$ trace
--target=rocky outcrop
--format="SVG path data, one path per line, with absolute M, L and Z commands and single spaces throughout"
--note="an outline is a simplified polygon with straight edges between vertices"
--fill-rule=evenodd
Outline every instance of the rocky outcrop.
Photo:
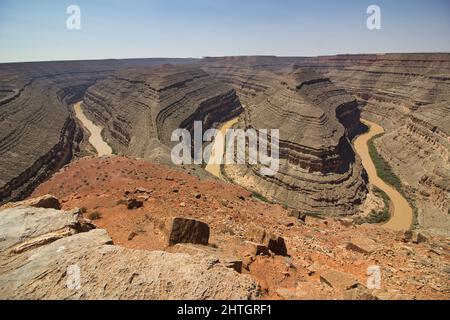
M 262 297 L 266 299 L 370 299 L 374 296 L 384 299 L 393 299 L 400 296 L 409 299 L 448 299 L 448 253 L 449 247 L 447 238 L 423 232 L 407 234 L 386 229 L 378 225 L 354 225 L 349 218 L 319 218 L 308 216 L 301 220 L 288 216 L 289 211 L 281 206 L 261 201 L 239 186 L 215 180 L 199 179 L 195 176 L 166 166 L 124 157 L 100 158 L 80 159 L 64 168 L 36 190 L 35 195 L 53 194 L 60 199 L 64 210 L 70 210 L 75 207 L 83 207 L 86 216 L 95 211 L 102 213 L 94 222 L 98 227 L 107 230 L 115 245 L 131 249 L 134 254 L 121 259 L 115 255 L 106 255 L 115 269 L 114 263 L 125 262 L 121 274 L 130 279 L 136 260 L 149 250 L 163 251 L 191 256 L 189 260 L 177 260 L 176 269 L 194 259 L 201 271 L 205 262 L 211 273 L 221 266 L 237 274 L 249 275 L 260 284 Z M 162 231 L 165 225 L 159 222 L 178 217 L 205 222 L 209 227 L 210 232 L 208 244 L 178 243 L 169 247 Z M 151 193 L 151 198 L 144 202 L 144 207 L 129 211 L 122 202 L 124 194 L 130 194 L 134 191 Z M 376 290 L 365 286 L 378 265 L 381 275 L 381 288 Z M 101 274 L 104 265 L 102 261 L 94 274 L 81 267 L 81 273 L 99 279 L 95 274 Z M 99 281 L 99 288 L 89 287 L 94 292 L 100 291 L 105 282 Z M 152 260 L 141 267 L 152 267 L 156 262 Z M 45 281 L 46 275 L 33 282 Z M 111 287 L 112 283 L 106 286 L 107 295 Z M 114 279 L 123 279 L 114 272 Z M 196 286 L 187 281 L 186 287 Z M 175 279 L 179 279 L 176 273 L 170 275 Z M 273 244 L 272 239 L 283 239 Z M 136 272 L 141 276 L 145 273 L 141 270 Z M 224 290 L 233 290 L 229 287 L 220 287 Z M 288 256 L 284 255 L 282 248 L 286 249 Z M 66 282 L 67 278 L 61 277 L 61 282 Z M 90 261 L 88 253 L 84 258 Z M 224 281 L 235 280 L 227 277 Z
M 58 199 L 55 197 L 51 195 L 47 194 L 40 197 L 30 199 L 22 201 L 16 202 L 10 202 L 0 207 L 0 210 L 8 209 L 10 208 L 25 207 L 23 206 L 29 207 L 48 208 L 57 209 L 57 210 L 61 209 L 61 205 Z
M 154 158 L 155 148 L 169 152 L 168 146 L 174 144 L 170 141 L 172 132 L 179 127 L 193 130 L 194 121 L 202 121 L 205 130 L 217 123 L 231 118 L 237 115 L 242 111 L 240 103 L 233 88 L 210 77 L 207 73 L 196 67 L 165 65 L 161 67 L 146 69 L 130 69 L 115 74 L 89 88 L 84 99 L 85 110 L 88 114 L 105 128 L 104 135 L 106 139 L 114 149 L 123 154 L 146 158 Z
M 203 260 L 197 260 L 186 254 L 157 251 L 135 250 L 112 245 L 112 241 L 105 230 L 96 229 L 85 232 L 79 226 L 81 218 L 79 210 L 68 211 L 31 207 L 19 207 L 0 211 L 0 232 L 1 236 L 0 249 L 1 264 L 0 269 L 0 299 L 254 299 L 259 297 L 258 285 L 248 276 L 242 275 L 221 264 L 211 264 L 211 259 L 205 256 Z

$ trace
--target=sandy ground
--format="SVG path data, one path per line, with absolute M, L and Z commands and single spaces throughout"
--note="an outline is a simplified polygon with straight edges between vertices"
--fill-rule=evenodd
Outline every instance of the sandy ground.
M 85 116 L 81 106 L 82 100 L 74 105 L 74 108 L 76 116 L 89 131 L 90 133 L 89 141 L 94 147 L 97 150 L 98 156 L 111 155 L 112 153 L 112 149 L 103 139 L 101 133 L 103 128 L 96 125 Z
M 354 145 L 356 151 L 362 160 L 363 165 L 369 176 L 369 182 L 385 192 L 388 195 L 392 202 L 393 209 L 391 215 L 391 219 L 382 226 L 394 230 L 409 230 L 413 221 L 413 211 L 406 199 L 394 188 L 386 183 L 378 177 L 376 169 L 369 154 L 367 142 L 373 137 L 378 134 L 384 133 L 384 129 L 377 124 L 366 120 L 360 120 L 370 128 L 369 132 L 360 136 L 355 140 Z

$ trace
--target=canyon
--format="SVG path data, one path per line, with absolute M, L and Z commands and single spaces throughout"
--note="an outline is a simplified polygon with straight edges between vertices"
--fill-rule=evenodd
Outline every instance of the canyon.
M 5 262 L 0 269 L 0 296 L 4 298 L 45 297 L 44 292 L 52 292 L 48 297 L 67 298 L 157 298 L 229 299 L 374 298 L 449 298 L 447 289 L 450 185 L 450 53 L 426 54 L 343 55 L 316 57 L 243 56 L 194 59 L 141 59 L 0 64 L 0 205 L 2 239 L 7 242 L 0 250 Z M 171 160 L 172 132 L 180 127 L 194 134 L 194 121 L 201 121 L 204 129 L 280 129 L 280 167 L 274 176 L 261 176 L 259 164 L 232 164 L 174 165 Z M 129 266 L 137 274 L 142 261 L 158 256 L 162 265 L 151 265 L 140 280 L 149 290 L 141 295 L 124 294 L 130 289 L 119 266 L 114 270 L 118 283 L 113 291 L 98 291 L 95 286 L 104 286 L 109 278 L 102 272 L 92 285 L 75 294 L 58 287 L 49 291 L 63 270 L 56 271 L 35 292 L 24 261 L 34 254 L 43 259 L 59 246 L 67 246 L 72 238 L 84 244 L 82 249 L 69 248 L 68 256 L 61 255 L 61 264 L 72 258 L 80 262 L 85 270 L 97 263 L 106 265 L 105 252 L 115 259 L 135 261 Z M 76 212 L 73 224 L 89 225 L 89 230 L 72 227 L 70 234 L 62 232 L 63 225 L 15 240 L 16 235 L 3 232 L 9 228 L 23 232 L 15 220 L 41 214 L 53 221 L 55 213 L 39 209 L 36 214 L 26 202 L 48 194 L 57 197 L 63 212 Z M 385 282 L 382 290 L 370 290 L 363 283 L 370 264 L 382 265 Z M 204 240 L 193 244 L 167 244 L 167 234 L 177 223 L 181 229 L 168 237 L 188 237 L 190 242 L 201 233 Z M 170 270 L 164 275 L 168 291 L 164 293 L 147 281 L 161 267 Z M 181 289 L 190 272 L 199 282 L 211 284 L 205 295 L 195 289 Z M 170 290 L 171 267 L 173 263 L 186 265 L 185 273 Z M 13 280 L 18 274 L 27 288 L 16 293 Z M 350 288 L 335 282 L 335 278 L 352 279 Z M 208 226 L 209 245 L 205 243 L 203 222 Z M 215 151 L 225 148 L 224 143 L 213 141 Z M 224 281 L 237 281 L 237 288 L 228 287 Z M 381 180 L 387 175 L 394 180 L 394 184 Z M 381 222 L 381 211 L 391 214 Z M 14 209 L 14 201 L 25 200 Z

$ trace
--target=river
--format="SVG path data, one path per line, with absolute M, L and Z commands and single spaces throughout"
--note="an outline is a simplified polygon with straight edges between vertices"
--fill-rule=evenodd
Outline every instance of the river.
M 393 187 L 384 182 L 381 178 L 378 177 L 375 166 L 370 156 L 367 142 L 376 135 L 384 133 L 384 129 L 376 123 L 365 120 L 360 120 L 370 128 L 370 131 L 357 137 L 354 142 L 354 146 L 356 151 L 362 160 L 363 165 L 368 174 L 369 182 L 383 191 L 387 194 L 391 201 L 392 207 L 390 220 L 383 224 L 384 227 L 395 230 L 408 230 L 411 228 L 413 220 L 413 211 L 407 200 Z
M 238 122 L 238 118 L 234 118 L 222 124 L 219 128 L 219 130 L 222 134 L 221 140 L 219 137 L 213 141 L 213 145 L 211 149 L 211 153 L 210 158 L 207 165 L 206 164 L 205 170 L 209 172 L 218 178 L 222 178 L 221 171 L 221 166 L 219 163 L 219 159 L 223 159 L 225 148 L 225 141 L 226 131 L 230 128 L 236 123 Z
M 90 133 L 89 142 L 92 146 L 96 149 L 98 156 L 111 155 L 112 153 L 112 149 L 103 139 L 101 133 L 103 129 L 102 127 L 96 125 L 86 117 L 82 109 L 82 101 L 75 103 L 74 108 L 76 117 L 81 121 L 85 128 L 87 128 Z
M 387 194 L 391 201 L 391 217 L 383 226 L 390 229 L 403 231 L 411 228 L 413 220 L 413 210 L 406 199 L 393 187 L 384 182 L 377 174 L 375 166 L 370 156 L 367 142 L 376 135 L 384 133 L 384 129 L 377 124 L 366 120 L 360 120 L 370 128 L 368 132 L 357 137 L 354 142 L 354 146 L 356 151 L 362 160 L 363 165 L 368 174 L 369 182 L 383 191 Z M 224 139 L 227 129 L 231 128 L 238 120 L 237 117 L 222 124 L 219 129 L 222 134 L 223 139 L 214 140 L 210 160 L 204 169 L 219 178 L 222 178 L 220 164 L 212 160 L 222 159 L 224 154 L 225 144 Z

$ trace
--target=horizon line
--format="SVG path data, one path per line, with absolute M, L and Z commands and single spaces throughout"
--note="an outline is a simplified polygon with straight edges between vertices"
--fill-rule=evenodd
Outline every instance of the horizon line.
M 276 55 L 260 54 L 246 55 L 248 54 L 240 55 L 228 55 L 212 56 L 190 57 L 181 57 L 177 56 L 169 57 L 168 56 L 164 57 L 159 56 L 151 57 L 133 57 L 111 58 L 97 58 L 75 59 L 67 59 L 45 60 L 34 60 L 12 61 L 0 61 L 0 64 L 9 64 L 32 63 L 64 62 L 75 62 L 102 61 L 106 61 L 110 60 L 114 61 L 121 60 L 135 60 L 158 59 L 173 59 L 196 60 L 202 60 L 210 58 L 214 58 L 241 57 L 261 57 L 284 58 L 310 58 L 321 57 L 344 56 L 369 55 L 375 56 L 379 55 L 402 54 L 450 54 L 450 51 L 424 51 L 426 52 L 418 51 L 413 51 L 411 52 L 394 52 L 372 53 L 338 53 L 334 54 L 312 55 L 297 55 L 299 56 L 291 55 Z

